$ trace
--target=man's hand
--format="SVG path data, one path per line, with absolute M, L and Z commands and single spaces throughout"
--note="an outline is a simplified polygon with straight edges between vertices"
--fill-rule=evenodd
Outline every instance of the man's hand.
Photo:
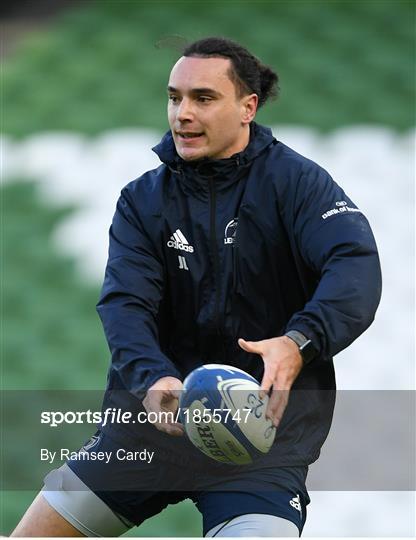
M 167 376 L 168 377 L 163 377 L 150 387 L 143 401 L 144 408 L 146 409 L 147 413 L 154 412 L 158 414 L 161 412 L 171 412 L 174 417 L 178 408 L 180 392 L 182 389 L 183 385 L 181 381 L 175 377 Z M 166 423 L 157 423 L 153 424 L 157 429 L 174 436 L 180 436 L 184 434 L 184 429 L 181 423 L 168 422 Z
M 269 401 L 266 413 L 266 417 L 272 420 L 273 424 L 277 427 L 281 420 L 288 401 L 290 388 L 301 370 L 303 362 L 298 346 L 289 337 L 284 336 L 255 342 L 247 341 L 240 338 L 238 341 L 239 346 L 245 351 L 261 355 L 264 362 L 264 374 L 261 384 L 260 397 L 262 398 L 273 388 Z

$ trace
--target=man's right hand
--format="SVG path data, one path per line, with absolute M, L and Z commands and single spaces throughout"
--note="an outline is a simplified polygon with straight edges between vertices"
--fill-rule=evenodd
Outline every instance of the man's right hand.
M 161 412 L 171 412 L 175 417 L 178 407 L 180 392 L 183 387 L 183 383 L 175 377 L 167 376 L 160 379 L 150 387 L 143 401 L 143 405 L 147 412 L 154 412 L 158 414 Z M 154 423 L 153 425 L 159 430 L 174 436 L 182 436 L 184 432 L 183 424 L 172 422 Z

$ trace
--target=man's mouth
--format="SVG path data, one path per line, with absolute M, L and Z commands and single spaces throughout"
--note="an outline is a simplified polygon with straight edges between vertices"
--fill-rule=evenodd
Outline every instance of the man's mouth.
M 195 139 L 200 137 L 204 134 L 203 133 L 187 132 L 177 132 L 178 137 L 185 140 Z

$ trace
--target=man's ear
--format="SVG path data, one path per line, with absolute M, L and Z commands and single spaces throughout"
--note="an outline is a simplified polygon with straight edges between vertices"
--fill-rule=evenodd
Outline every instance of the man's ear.
M 256 114 L 258 105 L 258 95 L 254 93 L 243 97 L 241 101 L 242 113 L 242 124 L 249 124 L 254 118 Z

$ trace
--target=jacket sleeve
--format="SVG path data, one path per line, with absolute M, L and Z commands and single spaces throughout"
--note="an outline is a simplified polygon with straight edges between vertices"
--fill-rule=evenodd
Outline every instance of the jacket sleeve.
M 121 193 L 110 230 L 109 255 L 102 292 L 97 306 L 112 356 L 112 368 L 116 370 L 125 387 L 134 394 L 140 395 L 161 377 L 172 376 L 183 379 L 176 367 L 161 350 L 158 339 L 157 317 L 163 293 L 164 282 L 163 267 L 141 223 L 139 215 L 132 202 L 132 196 L 127 187 Z
M 381 272 L 376 244 L 369 223 L 362 213 L 343 191 L 322 168 L 310 162 L 304 166 L 297 185 L 291 207 L 292 216 L 290 220 L 291 236 L 295 243 L 294 250 L 301 265 L 306 266 L 316 277 L 316 288 L 304 307 L 292 316 L 285 330 L 298 330 L 311 339 L 320 356 L 324 358 L 332 357 L 350 344 L 369 327 L 374 318 L 381 294 Z

